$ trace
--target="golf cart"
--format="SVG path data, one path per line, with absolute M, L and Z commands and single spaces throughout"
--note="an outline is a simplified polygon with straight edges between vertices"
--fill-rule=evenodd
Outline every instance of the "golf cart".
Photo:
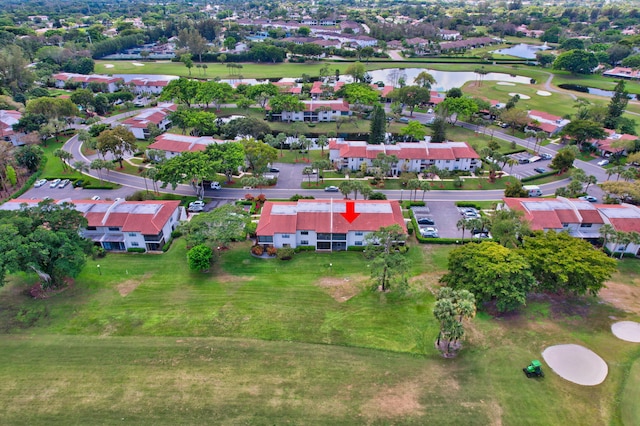
M 530 365 L 524 368 L 523 369 L 524 374 L 525 373 L 528 378 L 537 377 L 544 377 L 544 374 L 541 368 L 541 363 L 537 360 L 533 360 Z

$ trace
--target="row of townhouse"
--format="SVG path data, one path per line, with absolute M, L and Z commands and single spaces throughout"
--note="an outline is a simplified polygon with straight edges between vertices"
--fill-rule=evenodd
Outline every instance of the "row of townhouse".
M 566 231 L 572 236 L 596 242 L 601 238 L 600 229 L 604 224 L 610 224 L 616 231 L 627 232 L 640 232 L 640 207 L 628 204 L 596 204 L 581 200 L 559 197 L 555 198 L 503 198 L 505 208 L 523 212 L 524 219 L 528 221 L 532 230 L 554 231 L 559 232 Z M 613 242 L 609 242 L 606 247 L 612 251 L 619 252 L 623 251 L 636 255 L 640 255 L 640 245 L 632 244 L 621 246 Z
M 121 123 L 138 139 L 145 139 L 149 137 L 149 133 L 148 128 L 149 124 L 155 124 L 160 130 L 165 131 L 171 127 L 171 122 L 168 115 L 177 110 L 177 105 L 168 101 L 167 103 L 161 103 L 156 107 L 144 110 L 137 115 L 127 119 Z
M 358 171 L 363 163 L 370 167 L 379 154 L 394 155 L 398 158 L 398 162 L 391 167 L 391 174 L 396 175 L 402 172 L 413 172 L 420 173 L 432 166 L 442 170 L 457 170 L 470 171 L 482 166 L 479 156 L 467 142 L 456 142 L 434 143 L 423 141 L 415 143 L 400 143 L 393 145 L 380 145 L 368 144 L 364 141 L 346 141 L 338 139 L 332 139 L 329 143 L 329 158 L 338 169 L 346 168 L 352 171 Z
M 345 100 L 328 100 L 318 101 L 314 100 L 302 101 L 304 108 L 300 111 L 286 111 L 276 112 L 272 111 L 271 106 L 267 105 L 266 109 L 268 118 L 272 121 L 297 122 L 326 122 L 335 121 L 340 117 L 347 117 L 352 115 L 349 103 Z
M 397 224 L 406 232 L 406 224 L 398 201 L 380 200 L 357 200 L 353 201 L 328 199 L 319 200 L 299 200 L 295 202 L 265 202 L 256 231 L 257 244 L 267 247 L 285 248 L 310 247 L 320 251 L 341 251 L 353 246 L 364 246 L 367 234 L 392 225 Z
M 145 201 L 132 201 L 118 200 L 114 201 L 98 200 L 60 200 L 56 203 L 68 202 L 73 204 L 76 210 L 82 213 L 88 223 L 87 227 L 81 231 L 82 236 L 92 241 L 96 245 L 110 251 L 125 251 L 131 248 L 140 249 L 147 251 L 161 251 L 163 247 L 170 239 L 172 231 L 176 229 L 180 221 L 186 220 L 186 212 L 180 205 L 180 201 L 173 200 L 169 201 L 151 200 Z M 1 210 L 18 210 L 24 207 L 33 207 L 43 200 L 31 199 L 15 199 L 7 202 L 0 206 Z
M 53 75 L 54 85 L 58 88 L 64 88 L 67 82 L 70 81 L 77 83 L 83 88 L 87 88 L 90 83 L 102 83 L 106 84 L 108 91 L 113 92 L 120 90 L 123 85 L 127 84 L 132 86 L 133 92 L 137 94 L 159 94 L 168 84 L 171 80 L 180 78 L 175 76 L 140 78 L 134 78 L 129 83 L 125 83 L 124 78 L 105 75 L 92 74 L 88 75 L 62 72 Z
M 155 138 L 154 142 L 148 145 L 147 149 L 151 149 L 164 151 L 167 159 L 169 159 L 177 156 L 184 152 L 189 152 L 204 151 L 208 145 L 225 143 L 226 141 L 206 136 L 199 137 L 169 133 L 165 133 Z

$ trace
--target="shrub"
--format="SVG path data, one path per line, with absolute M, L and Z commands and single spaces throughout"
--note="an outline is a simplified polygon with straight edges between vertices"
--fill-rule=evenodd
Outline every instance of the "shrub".
M 99 246 L 93 246 L 92 248 L 92 252 L 91 254 L 93 259 L 102 258 L 106 255 L 106 251 L 103 247 Z
M 347 246 L 347 251 L 360 252 L 361 252 L 365 251 L 366 247 L 367 246 L 349 246 L 348 248 Z
M 558 171 L 554 170 L 551 171 L 531 176 L 525 177 L 521 179 L 521 182 L 529 182 L 546 177 L 551 176 L 558 174 Z
M 278 251 L 275 247 L 269 246 L 266 249 L 267 254 L 270 256 L 274 256 L 276 255 Z
M 253 222 L 249 222 L 245 227 L 245 232 L 251 236 L 254 236 L 256 232 L 257 228 L 257 223 Z
M 181 231 L 179 230 L 173 230 L 171 234 L 171 238 L 178 238 L 182 236 L 183 235 Z
M 262 246 L 258 245 L 255 245 L 251 247 L 251 253 L 257 256 L 262 256 L 264 252 L 264 248 Z
M 297 253 L 307 251 L 315 251 L 315 246 L 299 246 L 294 249 L 295 253 Z
M 171 246 L 173 239 L 174 238 L 170 238 L 168 242 L 162 247 L 162 251 L 164 252 L 168 251 Z
M 301 199 L 315 199 L 315 197 L 311 196 L 306 196 L 298 194 L 296 194 L 288 199 L 290 200 L 288 201 L 297 201 Z
M 137 247 L 131 247 L 127 249 L 127 252 L 134 253 L 144 253 L 147 251 L 143 248 Z
M 281 260 L 289 260 L 293 258 L 294 254 L 294 249 L 290 248 L 282 248 L 278 250 L 277 254 L 277 258 Z
M 473 202 L 463 201 L 459 201 L 454 204 L 458 207 L 469 208 L 475 208 L 479 210 L 481 210 L 481 209 L 478 205 Z

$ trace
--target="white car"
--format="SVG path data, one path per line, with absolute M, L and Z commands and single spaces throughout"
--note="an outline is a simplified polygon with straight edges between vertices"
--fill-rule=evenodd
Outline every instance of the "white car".
M 598 162 L 597 163 L 598 166 L 604 166 L 609 164 L 609 160 L 605 160 L 607 159 L 603 160 L 602 160 Z
M 51 181 L 50 186 L 50 188 L 54 188 L 58 186 L 58 185 L 61 181 L 62 180 L 58 178 Z
M 426 227 L 424 228 L 420 228 L 420 233 L 422 237 L 429 238 L 438 238 L 439 236 L 438 231 L 436 228 L 432 227 Z
M 101 197 L 97 195 L 95 195 L 90 199 L 96 201 L 101 199 Z
M 193 212 L 200 212 L 204 210 L 205 205 L 204 201 L 200 200 L 196 200 L 198 201 L 191 202 L 188 207 L 188 211 Z
M 47 179 L 41 179 L 37 181 L 36 181 L 34 185 L 36 188 L 40 187 L 44 185 L 48 182 Z

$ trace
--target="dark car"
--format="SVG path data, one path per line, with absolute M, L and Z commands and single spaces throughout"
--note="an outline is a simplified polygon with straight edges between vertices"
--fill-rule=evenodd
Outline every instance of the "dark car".
M 324 188 L 325 193 L 326 192 L 338 192 L 340 191 L 338 187 L 336 186 L 328 186 Z
M 535 171 L 538 173 L 545 173 L 546 171 L 546 169 L 544 168 L 534 168 L 534 172 Z
M 433 219 L 424 217 L 422 218 L 417 219 L 417 223 L 421 225 L 435 225 L 435 223 Z
M 85 182 L 81 179 L 77 180 L 74 184 L 75 187 L 82 187 L 84 183 Z
M 529 159 L 528 157 L 526 158 L 522 158 L 518 159 L 518 163 L 521 164 L 527 164 L 529 163 Z
M 269 169 L 269 172 L 274 173 L 278 173 L 281 171 L 277 168 L 273 167 Z

